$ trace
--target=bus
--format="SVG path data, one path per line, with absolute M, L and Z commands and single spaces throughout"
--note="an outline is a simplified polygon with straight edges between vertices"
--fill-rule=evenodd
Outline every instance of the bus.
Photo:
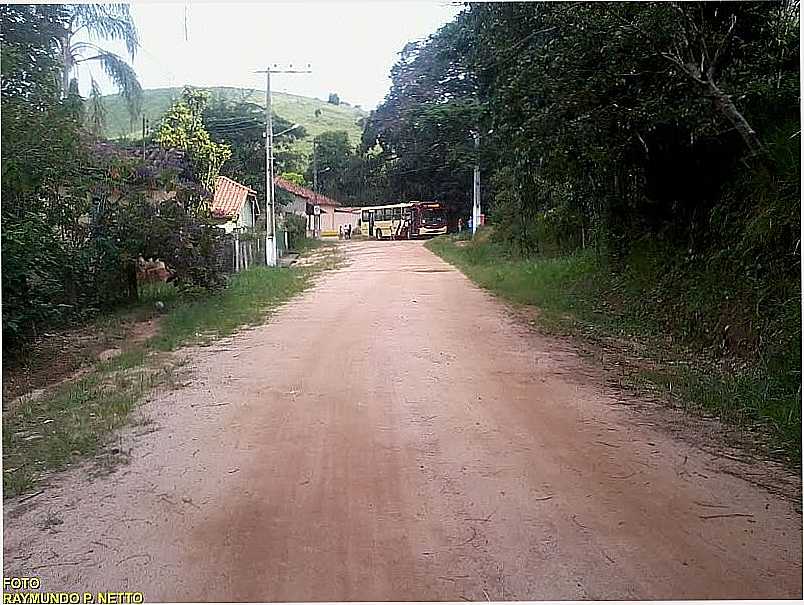
M 447 234 L 447 221 L 445 208 L 438 202 L 429 202 L 411 201 L 402 203 L 363 207 L 361 214 L 361 222 L 360 229 L 363 236 L 379 239 L 409 239 L 419 237 Z

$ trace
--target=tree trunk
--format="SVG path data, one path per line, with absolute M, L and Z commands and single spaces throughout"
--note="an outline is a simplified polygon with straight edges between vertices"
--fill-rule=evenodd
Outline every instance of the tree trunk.
M 707 78 L 706 87 L 713 99 L 715 105 L 721 112 L 733 125 L 743 139 L 753 156 L 759 156 L 764 155 L 765 150 L 763 145 L 757 134 L 737 108 L 731 99 L 731 96 L 727 94 L 719 88 L 712 78 Z
M 69 87 L 69 80 L 73 65 L 70 50 L 69 34 L 66 34 L 60 38 L 63 65 L 62 72 L 61 90 L 62 98 L 67 98 Z
M 128 299 L 132 301 L 139 301 L 139 297 L 136 260 L 131 260 L 125 263 L 124 268 L 127 289 Z

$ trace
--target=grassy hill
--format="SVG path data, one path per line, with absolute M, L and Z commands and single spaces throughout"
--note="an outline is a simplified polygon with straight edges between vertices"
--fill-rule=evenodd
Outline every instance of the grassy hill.
M 350 142 L 354 145 L 360 141 L 362 130 L 357 121 L 369 113 L 350 105 L 333 105 L 318 99 L 278 92 L 274 92 L 272 96 L 274 112 L 293 123 L 298 123 L 304 126 L 308 134 L 306 138 L 296 143 L 305 156 L 309 157 L 312 149 L 312 138 L 323 132 L 333 130 L 345 130 L 349 135 Z M 119 95 L 107 95 L 102 98 L 107 111 L 105 134 L 108 139 L 115 139 L 123 137 L 137 139 L 141 137 L 141 117 L 131 120 L 125 105 Z M 143 90 L 143 112 L 153 127 L 174 101 L 180 97 L 182 88 L 163 88 Z M 230 87 L 209 87 L 212 96 L 251 102 L 265 106 L 265 91 Z M 315 115 L 316 110 L 320 110 L 320 115 Z

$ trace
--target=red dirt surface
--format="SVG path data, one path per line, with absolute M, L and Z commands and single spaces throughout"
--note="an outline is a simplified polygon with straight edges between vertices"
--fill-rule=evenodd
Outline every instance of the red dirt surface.
M 181 390 L 156 395 L 138 412 L 154 424 L 133 426 L 120 438 L 131 462 L 110 475 L 89 480 L 84 467 L 65 472 L 37 499 L 6 503 L 4 575 L 41 575 L 43 590 L 141 590 L 149 601 L 260 601 L 794 598 L 802 597 L 802 519 L 796 503 L 736 476 L 730 462 L 656 426 L 658 416 L 628 405 L 568 343 L 531 333 L 499 302 L 415 242 L 351 242 L 342 246 L 351 262 L 275 313 L 269 323 L 203 349 L 190 350 L 189 384 Z

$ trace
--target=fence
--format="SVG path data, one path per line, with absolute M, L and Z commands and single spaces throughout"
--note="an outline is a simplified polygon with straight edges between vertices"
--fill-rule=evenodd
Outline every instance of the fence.
M 265 237 L 258 234 L 248 233 L 247 235 L 234 233 L 225 237 L 220 257 L 220 265 L 224 271 L 231 273 L 239 272 L 256 265 L 265 265 Z
M 247 269 L 253 266 L 266 264 L 266 239 L 264 233 L 249 232 L 245 234 L 232 233 L 226 236 L 219 261 L 223 270 L 230 273 L 236 273 Z M 286 234 L 284 230 L 277 229 L 277 244 L 279 257 L 283 256 L 287 251 L 286 242 Z

